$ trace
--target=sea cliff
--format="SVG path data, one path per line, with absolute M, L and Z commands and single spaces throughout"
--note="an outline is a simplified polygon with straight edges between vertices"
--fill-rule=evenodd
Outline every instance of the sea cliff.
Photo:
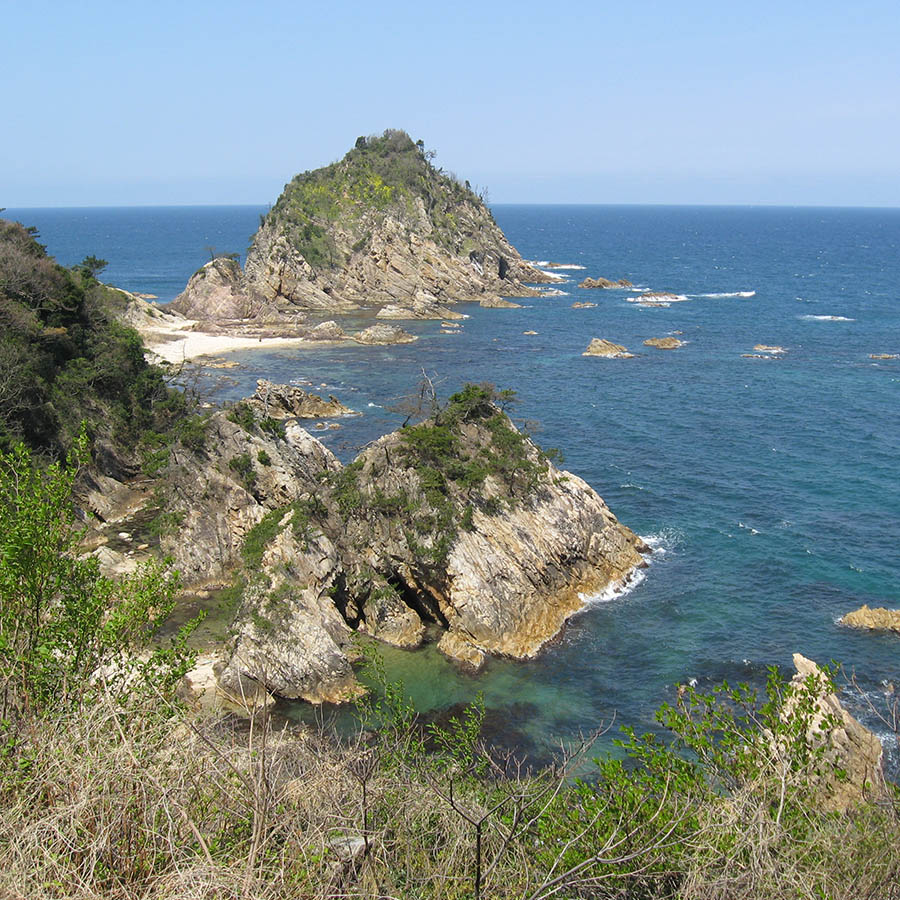
M 299 174 L 289 182 L 253 238 L 243 272 L 233 259 L 213 259 L 197 272 L 170 308 L 185 316 L 203 322 L 301 325 L 309 313 L 346 313 L 364 306 L 382 308 L 390 318 L 446 318 L 454 314 L 446 307 L 469 300 L 497 306 L 502 296 L 535 296 L 537 291 L 527 285 L 555 280 L 524 261 L 499 228 L 484 202 L 468 185 L 432 165 L 431 154 L 402 131 L 388 129 L 382 136 L 361 137 L 343 159 L 326 167 Z

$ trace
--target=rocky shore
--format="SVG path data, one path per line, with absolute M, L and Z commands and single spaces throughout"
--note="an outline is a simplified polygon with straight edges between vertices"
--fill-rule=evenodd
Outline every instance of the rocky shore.
M 440 650 L 463 665 L 477 669 L 491 653 L 520 658 L 534 655 L 594 593 L 628 585 L 650 549 L 615 517 L 602 500 L 581 478 L 556 468 L 527 437 L 518 432 L 487 391 L 469 386 L 427 421 L 380 438 L 346 467 L 292 418 L 276 420 L 272 412 L 297 409 L 298 391 L 262 382 L 252 399 L 209 417 L 202 445 L 175 445 L 166 474 L 166 507 L 178 524 L 161 542 L 189 586 L 234 583 L 242 596 L 231 639 L 218 671 L 220 686 L 229 696 L 247 695 L 258 688 L 275 695 L 315 702 L 348 700 L 358 691 L 352 667 L 356 632 L 401 647 L 416 647 L 432 632 Z

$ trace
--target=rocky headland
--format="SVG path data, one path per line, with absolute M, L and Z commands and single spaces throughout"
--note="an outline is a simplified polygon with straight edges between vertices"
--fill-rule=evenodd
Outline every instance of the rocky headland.
M 309 315 L 343 313 L 363 307 L 381 307 L 381 318 L 450 318 L 449 306 L 470 300 L 501 307 L 501 296 L 537 296 L 530 284 L 559 280 L 524 261 L 502 233 L 482 199 L 470 187 L 432 165 L 430 154 L 403 131 L 389 130 L 380 136 L 361 137 L 340 162 L 295 176 L 263 219 L 249 249 L 243 271 L 232 259 L 215 259 L 197 271 L 171 307 L 175 312 L 202 323 L 244 327 L 301 326 Z
M 378 439 L 346 467 L 293 420 L 276 421 L 256 397 L 210 416 L 202 442 L 174 446 L 166 475 L 168 508 L 178 525 L 161 542 L 188 583 L 198 586 L 233 582 L 242 595 L 231 641 L 217 674 L 225 693 L 239 697 L 260 687 L 273 694 L 316 702 L 345 700 L 359 691 L 352 668 L 356 632 L 402 647 L 416 647 L 430 634 L 445 654 L 476 669 L 490 653 L 520 658 L 534 655 L 593 594 L 629 583 L 650 549 L 617 519 L 585 481 L 560 469 L 502 413 L 491 390 L 469 385 L 427 420 Z M 260 388 L 269 398 L 279 393 L 270 386 Z

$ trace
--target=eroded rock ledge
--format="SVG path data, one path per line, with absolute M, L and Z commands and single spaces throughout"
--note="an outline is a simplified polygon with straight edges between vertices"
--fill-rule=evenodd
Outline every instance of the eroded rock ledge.
M 170 465 L 171 508 L 182 516 L 179 531 L 164 542 L 188 582 L 233 575 L 242 586 L 242 600 L 221 681 L 226 691 L 238 696 L 251 682 L 279 695 L 318 702 L 346 700 L 358 690 L 351 666 L 355 631 L 401 647 L 417 647 L 430 627 L 440 632 L 439 649 L 463 663 L 478 668 L 489 653 L 524 658 L 535 654 L 585 602 L 585 597 L 631 579 L 649 548 L 616 518 L 600 498 L 581 478 L 556 468 L 531 440 L 516 429 L 486 388 L 467 386 L 430 420 L 380 438 L 346 467 L 293 421 L 280 432 L 265 431 L 263 419 L 232 421 L 224 412 L 212 415 L 203 449 L 175 448 Z

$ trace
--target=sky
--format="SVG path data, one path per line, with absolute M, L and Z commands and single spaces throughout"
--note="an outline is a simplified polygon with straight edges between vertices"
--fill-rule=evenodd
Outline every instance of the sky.
M 435 164 L 486 190 L 493 203 L 657 203 L 900 206 L 900 7 L 895 0 L 813 0 L 556 2 L 398 2 L 187 0 L 146 3 L 52 0 L 36 3 L 0 0 L 0 128 L 0 207 L 272 203 L 293 174 L 338 160 L 360 136 L 400 127 L 437 153 Z

